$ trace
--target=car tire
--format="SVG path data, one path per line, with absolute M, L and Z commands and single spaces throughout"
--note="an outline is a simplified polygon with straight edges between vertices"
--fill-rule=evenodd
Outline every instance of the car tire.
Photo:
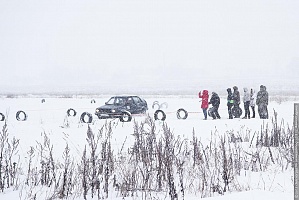
M 77 112 L 73 109 L 71 108 L 67 110 L 67 115 L 70 116 L 76 116 Z M 73 113 L 74 114 L 71 114 L 71 110 Z
M 157 120 L 165 121 L 166 117 L 166 113 L 165 115 L 164 111 L 160 110 L 156 110 L 154 114 L 154 119 Z M 163 118 L 159 119 L 159 113 L 163 114 L 162 115 L 162 117 Z
M 181 108 L 177 110 L 177 118 L 180 119 L 186 119 L 188 117 L 188 113 L 185 109 Z M 183 112 L 184 114 L 182 117 L 180 113 Z
M 126 111 L 122 112 L 122 113 L 119 119 L 120 119 L 121 122 L 130 122 L 132 120 L 132 116 L 130 112 Z
M 27 119 L 27 114 L 23 111 L 18 111 L 16 114 L 16 119 L 19 121 L 26 121 Z M 25 116 L 22 118 L 20 118 L 20 114 L 23 114 Z
M 83 112 L 81 115 L 80 120 L 81 122 L 86 123 L 91 123 L 93 119 L 93 118 L 91 114 L 87 112 Z M 85 120 L 85 116 L 87 115 L 88 117 L 88 121 Z
M 0 121 L 4 121 L 5 119 L 5 117 L 3 113 L 0 113 L 0 118 L 1 116 Z

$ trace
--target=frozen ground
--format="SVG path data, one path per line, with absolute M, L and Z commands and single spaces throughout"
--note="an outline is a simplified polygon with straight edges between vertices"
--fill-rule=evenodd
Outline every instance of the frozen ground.
M 0 111 L 6 116 L 9 134 L 9 138 L 15 137 L 20 140 L 19 145 L 19 162 L 28 167 L 28 152 L 31 146 L 35 147 L 37 142 L 43 142 L 43 134 L 46 133 L 52 142 L 53 146 L 53 151 L 56 158 L 62 158 L 62 153 L 68 143 L 70 151 L 75 160 L 80 160 L 86 143 L 87 124 L 81 123 L 79 118 L 82 112 L 94 113 L 96 107 L 102 105 L 108 100 L 108 96 L 89 98 L 91 97 L 74 98 L 45 98 L 45 102 L 41 103 L 42 98 L 4 98 L 0 99 Z M 272 100 L 268 108 L 270 116 L 268 120 L 262 120 L 258 118 L 252 119 L 237 119 L 229 120 L 225 103 L 225 99 L 221 99 L 221 104 L 219 110 L 221 116 L 221 120 L 212 120 L 210 117 L 207 121 L 203 120 L 203 113 L 201 112 L 199 99 L 195 96 L 145 96 L 149 106 L 148 115 L 153 116 L 152 102 L 156 101 L 168 103 L 168 107 L 165 111 L 167 117 L 165 121 L 175 135 L 191 140 L 193 136 L 193 129 L 196 136 L 201 140 L 204 145 L 209 144 L 212 138 L 227 134 L 231 131 L 237 134 L 243 135 L 248 134 L 251 139 L 254 134 L 261 130 L 262 125 L 272 127 L 271 119 L 274 115 L 274 109 L 278 114 L 278 121 L 283 120 L 285 127 L 291 126 L 292 128 L 295 98 Z M 266 199 L 293 199 L 293 176 L 291 169 L 284 171 L 277 169 L 272 169 L 261 174 L 261 172 L 251 173 L 245 178 L 240 177 L 240 181 L 248 184 L 249 191 L 230 194 L 227 193 L 223 196 L 211 197 L 210 200 L 235 199 L 253 199 L 257 200 Z M 133 130 L 133 122 L 122 123 L 117 120 L 112 120 L 114 127 L 111 143 L 114 152 L 120 152 L 122 148 L 128 148 L 134 143 Z M 0 199 L 25 199 L 24 195 L 20 198 L 20 190 L 15 191 L 7 190 L 0 194 Z M 93 121 L 90 126 L 94 132 L 98 132 L 107 120 L 99 120 L 93 114 Z M 176 112 L 179 108 L 183 108 L 189 112 L 189 117 L 185 120 L 179 120 L 176 116 Z M 17 121 L 15 115 L 18 110 L 24 110 L 29 118 L 25 121 Z M 67 117 L 66 112 L 70 107 L 77 111 L 76 117 Z M 185 196 L 185 199 L 198 199 L 200 195 L 189 194 Z M 139 122 L 145 119 L 145 116 L 137 116 L 132 119 Z M 162 121 L 156 121 L 155 123 L 158 129 L 163 125 Z M 45 193 L 39 192 L 41 198 L 45 197 Z M 96 103 L 91 103 L 91 99 L 95 99 Z M 2 121 L 0 124 L 1 128 L 5 123 Z M 168 197 L 164 194 L 160 198 Z M 111 200 L 116 197 L 110 197 Z M 132 199 L 139 199 L 135 197 Z

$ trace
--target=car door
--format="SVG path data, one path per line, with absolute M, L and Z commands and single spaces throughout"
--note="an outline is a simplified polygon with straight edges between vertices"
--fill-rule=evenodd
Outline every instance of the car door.
M 142 101 L 141 101 L 139 97 L 135 96 L 137 97 L 133 97 L 134 102 L 135 106 L 135 112 L 137 113 L 141 113 L 143 109 Z
M 129 112 L 133 114 L 134 113 L 136 113 L 136 110 L 135 112 L 136 108 L 136 103 L 135 105 L 134 101 L 132 97 L 128 97 L 127 99 L 126 108 Z

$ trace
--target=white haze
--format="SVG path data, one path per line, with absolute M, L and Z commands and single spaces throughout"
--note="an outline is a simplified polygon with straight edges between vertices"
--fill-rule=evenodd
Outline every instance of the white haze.
M 171 0 L 161 1 L 155 0 L 129 1 L 93 1 L 61 0 L 46 1 L 42 0 L 28 1 L 0 1 L 0 93 L 46 93 L 59 92 L 82 93 L 133 93 L 193 93 L 206 88 L 220 93 L 233 86 L 258 88 L 261 83 L 267 85 L 268 90 L 273 92 L 298 93 L 299 75 L 299 2 L 291 0 L 280 1 L 274 0 L 258 1 L 260 0 L 245 1 L 231 0 L 227 1 L 217 0 L 192 1 L 188 0 Z

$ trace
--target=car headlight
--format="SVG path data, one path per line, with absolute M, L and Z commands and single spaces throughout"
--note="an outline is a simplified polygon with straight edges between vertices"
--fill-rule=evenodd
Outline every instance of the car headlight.
M 113 113 L 116 111 L 113 109 L 110 111 Z
M 99 109 L 96 109 L 97 114 L 99 111 Z

